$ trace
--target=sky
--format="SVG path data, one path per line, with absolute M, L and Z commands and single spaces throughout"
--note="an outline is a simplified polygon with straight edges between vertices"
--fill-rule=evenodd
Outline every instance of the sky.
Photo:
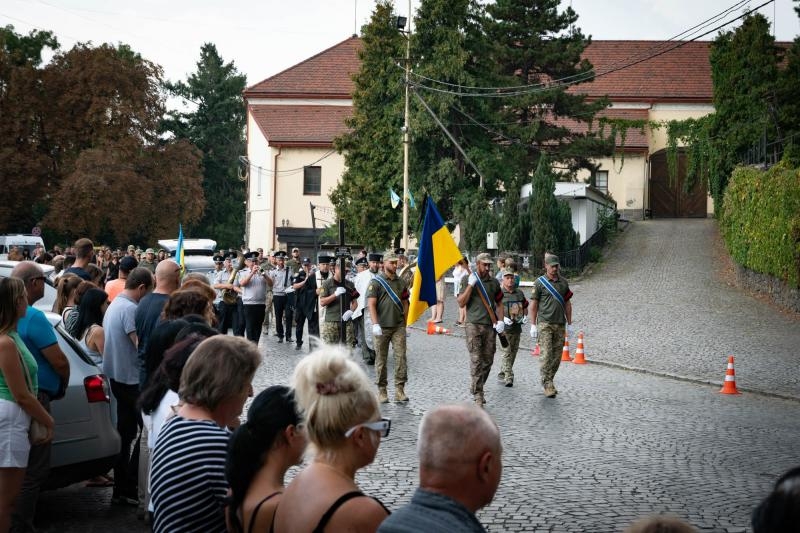
M 208 41 L 214 43 L 225 62 L 233 61 L 239 72 L 246 74 L 248 86 L 274 75 L 348 38 L 368 21 L 375 4 L 374 0 L 141 0 L 122 2 L 118 0 L 4 0 L 0 5 L 0 26 L 13 25 L 18 34 L 37 29 L 54 31 L 63 49 L 71 48 L 76 42 L 109 43 L 124 42 L 147 59 L 162 66 L 166 79 L 173 81 L 185 80 L 196 68 L 201 46 Z M 570 5 L 580 15 L 576 26 L 596 40 L 665 40 L 674 38 L 694 26 L 741 2 L 733 0 L 562 0 L 562 7 Z M 791 41 L 800 33 L 800 20 L 793 9 L 792 0 L 775 0 L 758 10 L 772 22 L 777 40 Z M 398 14 L 408 14 L 409 0 L 397 0 L 395 4 Z M 753 9 L 767 0 L 744 2 Z M 742 12 L 740 7 L 722 21 L 727 20 Z M 417 9 L 420 0 L 412 0 L 412 12 Z M 714 32 L 701 39 L 709 40 L 716 36 Z M 738 22 L 725 28 L 735 28 Z

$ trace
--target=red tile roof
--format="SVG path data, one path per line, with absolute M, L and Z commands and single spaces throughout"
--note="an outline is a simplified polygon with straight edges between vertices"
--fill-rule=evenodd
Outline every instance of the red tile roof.
M 357 54 L 361 47 L 361 38 L 351 37 L 310 58 L 244 90 L 244 98 L 350 98 L 354 87 L 352 77 L 360 67 L 360 59 Z
M 346 132 L 345 119 L 352 114 L 352 108 L 348 106 L 337 106 L 311 105 L 305 106 L 283 105 L 251 105 L 248 109 L 267 140 L 270 146 L 289 146 L 304 147 L 331 146 L 335 137 Z
M 630 120 L 648 120 L 649 116 L 649 109 L 622 109 L 608 108 L 599 112 L 591 126 L 591 131 L 598 131 L 600 127 L 597 119 L 601 117 Z M 629 129 L 626 134 L 624 150 L 639 151 L 648 149 L 648 140 L 646 134 L 646 129 L 644 132 L 638 129 Z M 560 118 L 555 121 L 556 125 L 567 127 L 572 131 L 578 133 L 586 133 L 589 129 L 589 124 L 572 119 L 566 118 Z M 616 147 L 618 150 L 621 139 L 618 132 L 616 140 Z M 606 125 L 604 131 L 607 137 L 610 133 L 610 126 Z
M 671 41 L 594 41 L 584 50 L 583 57 L 591 62 L 595 69 L 596 77 L 594 81 L 573 86 L 569 91 L 588 94 L 592 97 L 609 96 L 612 101 L 683 102 L 711 103 L 712 99 L 712 83 L 708 41 L 687 42 L 676 48 L 681 42 Z M 611 72 L 619 67 L 643 60 L 637 64 Z

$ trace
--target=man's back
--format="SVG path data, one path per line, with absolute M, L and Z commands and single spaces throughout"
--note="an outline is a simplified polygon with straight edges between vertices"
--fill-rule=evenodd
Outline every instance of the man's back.
M 105 346 L 103 361 L 103 371 L 109 378 L 124 384 L 139 384 L 139 370 L 137 349 L 129 334 L 136 331 L 135 322 L 135 315 L 137 303 L 125 293 L 121 293 L 111 304 L 106 311 L 103 322 Z
M 415 533 L 423 531 L 427 533 L 448 533 L 457 531 L 463 533 L 484 533 L 486 530 L 476 518 L 474 514 L 461 504 L 449 497 L 444 495 L 418 488 L 413 495 L 411 501 L 406 505 L 395 511 L 383 521 L 378 530 L 379 533 Z

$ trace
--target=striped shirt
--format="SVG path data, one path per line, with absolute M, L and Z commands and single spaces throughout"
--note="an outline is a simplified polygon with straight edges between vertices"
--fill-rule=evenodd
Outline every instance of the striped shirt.
M 210 420 L 191 420 L 176 416 L 166 423 L 159 434 L 154 449 L 150 476 L 151 496 L 154 512 L 153 532 L 191 532 L 202 531 L 206 533 L 226 531 L 224 509 L 228 486 L 225 476 L 225 461 L 230 433 Z

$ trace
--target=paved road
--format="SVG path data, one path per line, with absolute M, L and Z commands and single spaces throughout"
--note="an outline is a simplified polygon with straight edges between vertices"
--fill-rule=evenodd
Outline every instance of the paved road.
M 504 441 L 504 475 L 495 501 L 478 515 L 490 531 L 620 531 L 638 516 L 667 512 L 681 516 L 703 531 L 749 531 L 749 513 L 779 474 L 800 462 L 800 401 L 747 393 L 735 397 L 717 394 L 720 387 L 596 364 L 581 366 L 565 364 L 557 375 L 558 399 L 544 399 L 537 381 L 537 360 L 524 351 L 515 366 L 516 386 L 507 388 L 493 378 L 487 384 L 487 408 L 497 421 Z M 713 221 L 648 221 L 633 224 L 594 273 L 575 283 L 575 319 L 586 328 L 588 357 L 704 381 L 721 381 L 727 353 L 737 354 L 737 379 L 752 388 L 796 396 L 797 362 L 797 323 L 715 280 L 710 271 L 710 243 L 713 239 Z M 417 482 L 415 450 L 416 429 L 423 412 L 438 403 L 468 400 L 468 361 L 461 329 L 452 336 L 428 336 L 416 328 L 409 337 L 409 405 L 388 405 L 384 413 L 393 419 L 392 434 L 382 443 L 376 462 L 358 476 L 362 488 L 394 508 L 408 500 Z M 110 489 L 71 488 L 43 495 L 40 531 L 147 531 L 132 511 L 109 506 Z M 266 355 L 256 380 L 256 389 L 287 381 L 301 353 L 265 337 L 261 343 Z M 677 289 L 679 278 L 701 293 L 690 298 Z M 454 300 L 447 301 L 446 318 L 454 320 Z M 656 238 L 661 245 L 645 244 Z M 681 245 L 668 244 L 674 237 Z M 758 318 L 771 311 L 770 319 Z

